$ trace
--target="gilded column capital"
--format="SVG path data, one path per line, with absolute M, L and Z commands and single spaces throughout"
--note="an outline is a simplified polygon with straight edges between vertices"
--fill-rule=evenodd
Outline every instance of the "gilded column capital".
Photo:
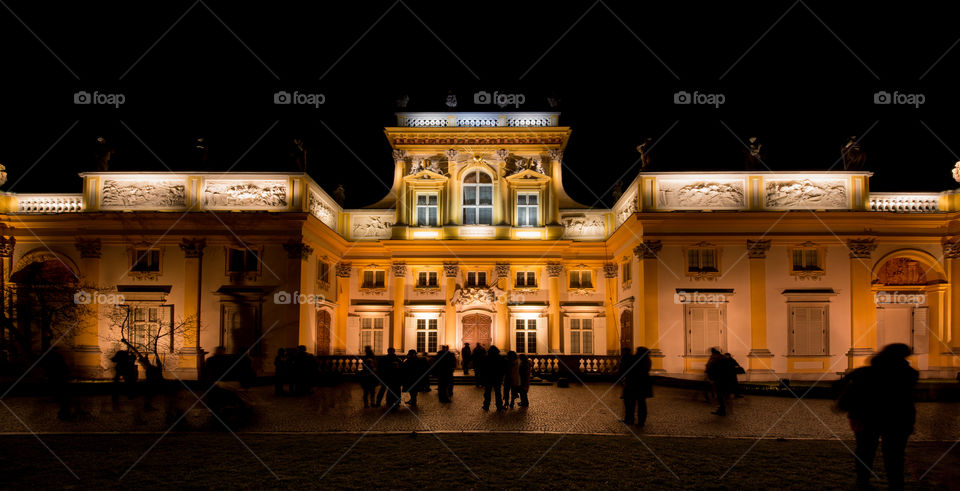
M 553 278 L 555 277 L 559 277 L 563 270 L 563 265 L 560 263 L 548 263 L 546 267 L 547 272 L 549 277 Z
M 443 264 L 444 276 L 447 278 L 455 278 L 459 271 L 459 267 L 457 262 L 444 262 Z
M 504 278 L 509 277 L 510 271 L 510 263 L 496 263 L 495 268 L 496 273 L 498 278 Z
M 13 256 L 14 251 L 16 242 L 14 235 L 9 237 L 0 236 L 0 257 L 5 257 L 9 258 Z
M 100 258 L 102 250 L 100 238 L 93 239 L 77 238 L 76 241 L 75 246 L 79 251 L 82 258 Z
M 618 267 L 616 263 L 604 263 L 603 268 L 606 278 L 617 278 L 618 274 Z
M 399 278 L 404 278 L 407 273 L 407 265 L 403 262 L 393 262 L 391 267 L 394 277 Z
M 771 246 L 771 240 L 747 240 L 747 251 L 750 259 L 764 259 Z
M 313 251 L 312 247 L 304 243 L 297 241 L 291 241 L 283 244 L 283 247 L 286 251 L 289 259 L 300 259 L 305 261 L 308 260 Z
M 341 261 L 336 264 L 336 274 L 338 278 L 350 278 L 352 271 L 352 262 L 345 262 Z
M 847 246 L 850 252 L 850 258 L 856 259 L 857 258 L 869 259 L 871 257 L 871 253 L 876 249 L 877 245 L 874 238 L 868 238 L 864 239 L 848 239 Z
M 942 244 L 943 250 L 943 254 L 945 259 L 960 259 L 960 238 L 954 238 L 950 239 L 945 239 Z
M 633 252 L 638 258 L 645 259 L 656 259 L 662 249 L 662 244 L 660 240 L 646 240 L 634 248 Z
M 201 258 L 206 244 L 205 242 L 205 238 L 199 238 L 189 239 L 183 238 L 179 246 L 184 253 L 186 258 Z

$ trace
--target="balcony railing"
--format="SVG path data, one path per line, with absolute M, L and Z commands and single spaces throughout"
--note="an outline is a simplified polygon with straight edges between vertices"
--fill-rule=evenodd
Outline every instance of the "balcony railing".
M 870 207 L 871 211 L 883 211 L 907 213 L 935 213 L 939 211 L 939 199 L 940 195 L 937 193 L 870 193 Z
M 81 194 L 44 194 L 40 195 L 18 194 L 16 197 L 18 204 L 18 213 L 40 214 L 45 213 L 60 213 L 81 212 L 83 207 Z
M 540 355 L 532 354 L 527 355 L 531 363 L 531 372 L 538 375 L 568 375 L 572 373 L 580 375 L 610 375 L 615 374 L 619 371 L 620 357 L 613 355 Z M 317 356 L 318 372 L 323 373 L 356 374 L 361 370 L 362 357 L 355 355 L 329 355 L 325 356 Z M 405 356 L 397 355 L 402 361 Z M 427 358 L 432 362 L 433 356 Z

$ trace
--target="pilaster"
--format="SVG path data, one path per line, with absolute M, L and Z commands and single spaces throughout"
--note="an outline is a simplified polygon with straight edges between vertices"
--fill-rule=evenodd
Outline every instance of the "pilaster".
M 546 265 L 546 270 L 548 277 L 548 321 L 549 333 L 548 337 L 550 353 L 562 353 L 562 347 L 561 322 L 559 304 L 560 276 L 563 270 L 563 265 L 559 263 L 550 263 Z
M 876 307 L 872 291 L 872 273 L 871 254 L 876 248 L 875 239 L 870 238 L 864 239 L 851 239 L 846 242 L 850 253 L 851 309 L 851 347 L 848 353 L 848 369 L 853 369 L 865 365 L 870 357 L 875 353 L 877 348 Z
M 453 296 L 456 290 L 456 282 L 459 271 L 459 267 L 457 262 L 443 262 L 445 294 L 444 336 L 446 340 L 456 339 L 457 318 L 456 307 L 452 302 Z
M 199 378 L 199 369 L 204 352 L 200 348 L 199 331 L 201 327 L 202 275 L 202 264 L 203 252 L 206 244 L 204 238 L 198 238 L 188 239 L 184 238 L 179 245 L 184 254 L 184 319 L 183 344 L 179 354 L 178 375 L 182 378 Z
M 509 263 L 497 263 L 495 267 L 497 288 L 504 292 L 503 298 L 498 298 L 495 304 L 496 312 L 496 342 L 499 347 L 505 347 L 509 346 L 509 335 L 510 331 L 508 302 L 511 297 L 512 283 L 510 280 L 511 269 Z
M 747 240 L 747 248 L 749 265 L 750 293 L 750 331 L 751 347 L 748 357 L 748 370 L 747 374 L 749 380 L 772 380 L 776 378 L 772 365 L 773 354 L 769 351 L 767 337 L 765 265 L 767 253 L 770 247 L 770 240 Z
M 350 279 L 352 275 L 352 263 L 340 261 L 336 265 L 336 320 L 334 328 L 334 334 L 332 342 L 334 354 L 346 354 L 347 325 L 349 310 Z
M 309 294 L 314 288 L 315 282 L 307 281 L 314 279 L 304 271 L 313 251 L 312 247 L 299 241 L 290 241 L 282 245 L 288 255 L 288 269 L 287 284 L 297 289 L 291 293 L 291 298 Z M 315 335 L 314 331 L 311 327 L 311 317 L 316 307 L 314 303 L 297 301 L 296 305 L 298 310 L 297 318 L 298 324 L 298 345 L 313 346 L 316 344 L 312 340 Z
M 636 279 L 643 282 L 642 297 L 638 301 L 643 303 L 642 337 L 637 337 L 635 332 L 635 339 L 641 340 L 643 346 L 649 348 L 652 367 L 652 372 L 663 372 L 663 354 L 659 347 L 659 292 L 658 269 L 659 254 L 662 249 L 662 243 L 658 240 L 646 240 L 633 251 L 642 264 L 642 276 Z
M 404 298 L 406 286 L 407 265 L 402 262 L 396 262 L 392 264 L 391 269 L 394 277 L 392 286 L 393 294 L 393 328 L 390 345 L 399 352 L 402 352 L 403 346 L 405 314 Z
M 619 355 L 620 353 L 618 324 L 619 320 L 616 314 L 618 270 L 617 264 L 609 262 L 604 264 L 603 268 L 605 279 L 604 289 L 605 293 L 606 339 L 606 344 L 605 349 L 607 355 Z
M 74 370 L 79 377 L 96 377 L 100 375 L 101 353 L 99 342 L 99 305 L 96 301 L 85 305 L 73 340 L 74 344 Z M 94 239 L 77 238 L 75 246 L 79 250 L 81 258 L 80 265 L 80 275 L 83 281 L 79 288 L 92 290 L 89 294 L 93 297 L 97 296 L 100 284 L 101 248 L 100 238 Z

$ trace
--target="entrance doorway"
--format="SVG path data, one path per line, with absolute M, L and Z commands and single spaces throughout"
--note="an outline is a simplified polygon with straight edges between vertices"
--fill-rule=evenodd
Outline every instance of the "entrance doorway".
M 322 356 L 330 354 L 331 331 L 331 316 L 327 311 L 321 310 L 317 312 L 316 352 L 317 355 Z
M 468 314 L 463 317 L 461 322 L 462 334 L 462 343 L 470 343 L 471 348 L 480 345 L 488 347 L 492 344 L 492 320 L 490 316 L 479 314 Z
M 632 320 L 633 316 L 632 311 L 626 310 L 621 314 L 620 321 L 620 342 L 621 348 L 633 349 L 633 329 Z

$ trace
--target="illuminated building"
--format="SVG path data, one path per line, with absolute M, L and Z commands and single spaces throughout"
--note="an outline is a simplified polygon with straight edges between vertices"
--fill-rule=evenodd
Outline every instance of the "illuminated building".
M 960 201 L 955 193 L 870 193 L 868 172 L 640 172 L 611 209 L 591 208 L 573 201 L 564 191 L 560 161 L 571 129 L 559 125 L 557 113 L 400 113 L 397 126 L 385 129 L 394 154 L 393 188 L 383 200 L 362 209 L 343 209 L 303 173 L 84 173 L 83 193 L 67 195 L 5 194 L 3 213 L 3 268 L 5 284 L 27 265 L 47 261 L 61 264 L 103 292 L 122 293 L 139 329 L 154 330 L 157 323 L 199 318 L 200 330 L 192 321 L 166 345 L 165 367 L 183 377 L 196 377 L 197 354 L 221 345 L 234 354 L 250 347 L 257 371 L 271 373 L 275 349 L 303 345 L 317 355 L 354 355 L 367 345 L 382 353 L 388 347 L 432 353 L 445 343 L 457 351 L 465 342 L 542 355 L 566 355 L 587 370 L 618 354 L 622 346 L 651 348 L 656 373 L 689 377 L 701 373 L 710 347 L 718 346 L 740 360 L 752 380 L 830 377 L 861 364 L 882 345 L 904 341 L 916 351 L 911 360 L 925 377 L 953 377 L 960 365 L 960 291 L 951 284 L 960 276 L 960 247 L 954 222 Z M 100 376 L 120 342 L 103 314 L 114 305 L 95 305 L 72 337 L 75 365 L 89 375 Z

